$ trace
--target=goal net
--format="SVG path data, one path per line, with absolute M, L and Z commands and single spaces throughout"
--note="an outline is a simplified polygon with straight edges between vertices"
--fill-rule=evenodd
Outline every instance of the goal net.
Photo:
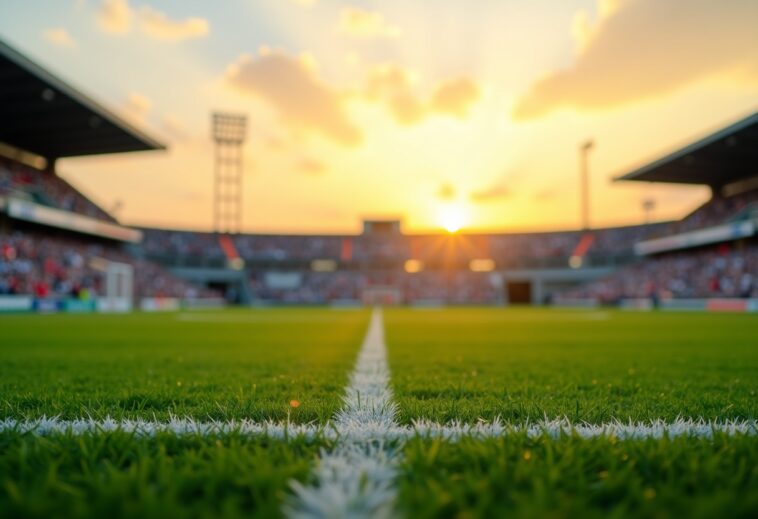
M 116 262 L 99 258 L 92 262 L 92 267 L 102 272 L 104 277 L 104 282 L 102 288 L 102 292 L 98 300 L 98 311 L 103 312 L 128 312 L 132 310 L 134 305 L 134 269 L 132 265 L 125 263 Z

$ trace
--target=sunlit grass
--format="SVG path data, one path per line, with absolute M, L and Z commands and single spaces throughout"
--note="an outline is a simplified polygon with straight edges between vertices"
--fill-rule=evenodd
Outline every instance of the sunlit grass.
M 584 517 L 754 517 L 758 510 L 758 440 L 754 437 L 716 435 L 713 439 L 679 438 L 674 439 L 618 440 L 611 438 L 582 439 L 575 437 L 552 439 L 548 437 L 528 438 L 524 434 L 481 440 L 465 439 L 457 443 L 419 439 L 410 441 L 406 446 L 399 479 L 399 509 L 409 517 L 429 518 L 436 517 Z
M 758 417 L 758 350 L 755 343 L 758 315 L 736 315 L 605 312 L 568 310 L 459 308 L 430 311 L 395 309 L 385 312 L 392 379 L 403 422 L 422 417 L 440 421 L 491 419 L 498 417 L 515 422 L 565 417 L 573 421 L 599 423 L 611 420 L 674 420 L 677 416 L 715 420 Z
M 95 417 L 167 419 L 171 415 L 202 420 L 265 419 L 326 422 L 340 406 L 344 387 L 367 326 L 368 311 L 335 312 L 324 309 L 267 309 L 183 314 L 106 316 L 98 315 L 2 316 L 3 342 L 0 346 L 0 416 L 23 419 L 45 415 L 66 418 Z
M 207 517 L 279 517 L 289 491 L 290 480 L 308 481 L 319 449 L 329 445 L 322 440 L 290 439 L 287 443 L 262 437 L 253 438 L 230 435 L 216 437 L 182 436 L 164 433 L 152 438 L 136 437 L 123 431 L 79 436 L 59 435 L 44 437 L 3 431 L 0 435 L 0 517 L 130 518 Z

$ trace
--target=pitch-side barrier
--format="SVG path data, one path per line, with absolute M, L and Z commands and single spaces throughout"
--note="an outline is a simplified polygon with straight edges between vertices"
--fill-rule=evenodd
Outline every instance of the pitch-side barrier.
M 84 299 L 60 297 L 48 297 L 42 298 L 24 295 L 2 295 L 0 299 L 0 314 L 9 313 L 120 313 L 129 312 L 135 309 L 131 301 L 121 300 L 115 300 L 111 298 L 92 298 Z M 176 311 L 184 309 L 205 309 L 222 308 L 226 306 L 226 302 L 220 298 L 182 298 L 155 297 L 151 298 L 143 298 L 137 301 L 136 309 L 146 312 L 155 312 Z
M 597 308 L 601 306 L 617 307 L 624 310 L 639 311 L 650 311 L 654 310 L 671 311 L 723 312 L 732 312 L 743 313 L 758 312 L 758 298 L 715 298 L 683 299 L 665 299 L 655 300 L 651 298 L 626 298 L 612 304 L 603 305 L 596 299 L 588 298 L 586 299 L 562 299 L 554 301 L 553 306 L 558 307 L 585 308 Z

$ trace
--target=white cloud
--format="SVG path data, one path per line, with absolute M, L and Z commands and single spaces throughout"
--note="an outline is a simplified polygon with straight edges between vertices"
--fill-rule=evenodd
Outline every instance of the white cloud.
M 205 19 L 197 17 L 190 17 L 183 20 L 171 20 L 166 14 L 144 5 L 139 12 L 140 27 L 145 33 L 154 38 L 175 41 L 206 36 L 209 32 L 209 23 Z
M 754 0 L 727 0 L 716 2 L 709 0 L 605 0 L 598 3 L 599 16 L 593 23 L 587 13 L 579 13 L 575 19 L 572 31 L 577 42 L 578 54 L 574 62 L 566 69 L 554 72 L 536 82 L 516 103 L 513 114 L 518 120 L 539 117 L 561 107 L 571 107 L 590 110 L 616 106 L 642 99 L 670 94 L 700 80 L 717 77 L 754 80 L 758 78 L 758 40 L 756 28 L 758 17 L 758 3 Z
M 129 32 L 131 28 L 133 17 L 133 12 L 127 0 L 103 0 L 97 14 L 97 19 L 100 26 L 104 31 L 113 34 L 125 34 Z
M 396 26 L 388 24 L 381 13 L 375 12 L 352 7 L 346 7 L 340 12 L 339 28 L 341 32 L 355 37 L 366 38 L 375 38 L 379 37 L 394 38 L 400 35 L 400 29 Z
M 60 47 L 74 48 L 78 45 L 71 35 L 63 28 L 51 28 L 43 31 L 43 35 L 48 42 Z
M 362 140 L 362 131 L 348 118 L 341 94 L 320 79 L 309 60 L 289 55 L 279 51 L 267 49 L 255 57 L 244 55 L 227 68 L 226 80 L 238 90 L 255 95 L 275 108 L 286 124 L 316 131 L 333 140 L 347 146 L 357 146 Z
M 442 81 L 435 86 L 429 97 L 418 94 L 414 84 L 413 74 L 408 70 L 396 64 L 377 65 L 370 70 L 365 88 L 365 97 L 371 101 L 384 104 L 398 123 L 405 125 L 415 124 L 434 114 L 465 118 L 471 106 L 479 97 L 479 88 L 476 82 L 469 78 L 465 77 Z
M 153 104 L 151 100 L 146 96 L 137 92 L 130 92 L 127 97 L 124 108 L 128 115 L 138 121 L 143 122 L 152 110 Z
M 136 11 L 129 5 L 128 0 L 103 0 L 97 14 L 98 23 L 106 33 L 122 35 L 130 32 L 135 22 L 144 33 L 152 38 L 173 41 L 179 41 L 192 38 L 205 37 L 209 32 L 209 24 L 206 19 L 199 17 L 190 17 L 180 20 L 173 20 L 164 13 L 146 5 Z

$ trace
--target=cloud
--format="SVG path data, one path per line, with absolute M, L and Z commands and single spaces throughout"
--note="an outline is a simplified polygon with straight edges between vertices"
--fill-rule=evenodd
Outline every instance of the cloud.
M 178 41 L 191 38 L 205 37 L 209 32 L 209 25 L 206 19 L 195 17 L 190 17 L 183 20 L 170 20 L 167 15 L 148 6 L 143 6 L 139 12 L 140 26 L 145 33 L 154 38 L 172 41 Z
M 466 118 L 469 107 L 479 98 L 479 89 L 477 84 L 469 78 L 460 78 L 441 82 L 434 89 L 429 100 L 425 100 L 416 90 L 411 72 L 395 64 L 386 64 L 373 67 L 369 73 L 365 88 L 365 95 L 371 101 L 383 103 L 389 110 L 397 122 L 404 125 L 412 125 L 435 113 L 443 115 Z
M 113 34 L 125 34 L 130 31 L 133 17 L 133 12 L 129 5 L 127 0 L 104 0 L 97 12 L 97 19 L 100 26 L 104 31 Z
M 365 88 L 365 94 L 369 100 L 383 102 L 388 108 L 398 123 L 408 125 L 418 122 L 425 116 L 425 108 L 422 102 L 416 95 L 413 89 L 410 75 L 408 71 L 394 64 L 376 66 L 370 71 Z
M 313 69 L 302 60 L 279 51 L 267 51 L 254 58 L 244 55 L 227 68 L 226 77 L 227 82 L 241 91 L 255 95 L 267 102 L 276 109 L 285 122 L 291 125 L 315 131 L 341 144 L 348 146 L 356 146 L 362 142 L 362 133 L 347 116 L 341 95 L 318 77 Z
M 580 12 L 575 19 L 572 29 L 579 53 L 570 68 L 553 73 L 537 81 L 514 105 L 513 118 L 524 120 L 542 116 L 561 107 L 571 107 L 588 110 L 618 106 L 639 100 L 670 94 L 698 81 L 719 75 L 730 75 L 736 78 L 758 78 L 758 46 L 755 23 L 758 18 L 758 3 L 753 0 L 731 0 L 723 2 L 708 0 L 606 0 L 599 3 L 599 17 L 593 24 L 588 14 Z
M 473 192 L 471 196 L 472 201 L 479 202 L 487 202 L 507 198 L 513 194 L 505 182 L 501 182 L 479 191 Z
M 382 14 L 353 7 L 344 7 L 340 13 L 339 28 L 342 33 L 352 36 L 362 38 L 394 38 L 400 36 L 400 30 L 397 26 L 389 25 L 385 20 Z
M 308 175 L 315 176 L 321 175 L 325 173 L 327 169 L 326 165 L 316 159 L 307 157 L 300 160 L 296 165 L 297 170 Z
M 180 41 L 186 39 L 206 36 L 209 32 L 209 25 L 206 19 L 195 17 L 190 17 L 183 20 L 172 20 L 166 14 L 148 6 L 142 6 L 137 12 L 129 5 L 128 0 L 103 0 L 97 14 L 97 19 L 100 26 L 107 33 L 122 35 L 131 32 L 134 20 L 138 22 L 139 28 L 147 35 L 152 38 L 173 41 Z
M 440 186 L 437 192 L 437 197 L 441 200 L 445 201 L 449 201 L 455 199 L 456 195 L 456 190 L 454 186 L 449 183 L 444 183 L 440 185 Z
M 137 92 L 130 92 L 127 97 L 124 108 L 128 115 L 138 121 L 143 122 L 152 110 L 153 103 L 149 98 L 142 94 Z
M 77 44 L 70 34 L 63 28 L 54 28 L 43 31 L 43 35 L 48 42 L 60 47 L 75 48 Z
M 477 84 L 468 78 L 459 78 L 452 80 L 443 82 L 437 87 L 432 96 L 431 105 L 432 110 L 460 118 L 465 118 L 471 105 L 479 98 L 479 89 Z

